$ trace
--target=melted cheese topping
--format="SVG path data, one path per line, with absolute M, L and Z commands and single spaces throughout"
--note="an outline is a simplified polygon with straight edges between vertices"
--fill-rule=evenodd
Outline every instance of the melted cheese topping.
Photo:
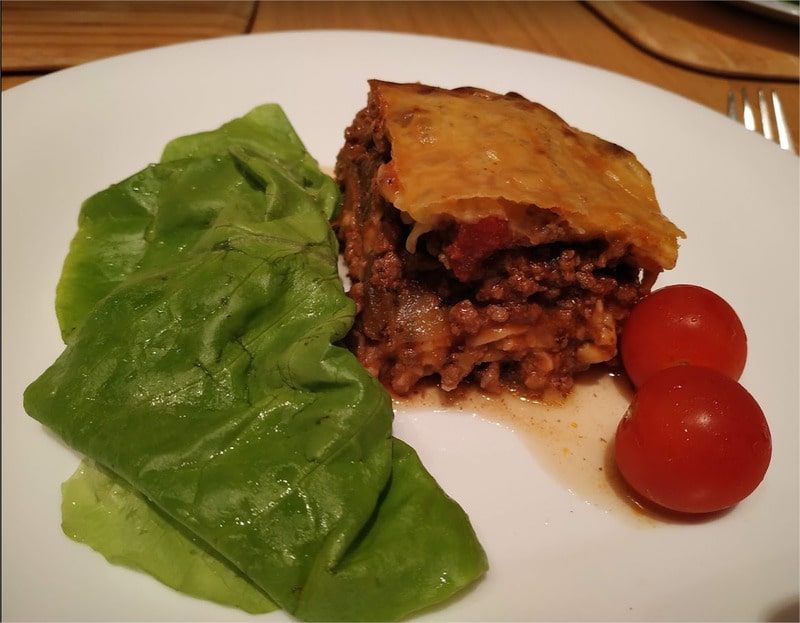
M 542 210 L 548 211 L 563 227 L 572 241 L 606 238 L 612 244 L 629 245 L 631 255 L 646 270 L 672 269 L 677 259 L 677 238 L 685 235 L 661 213 L 649 173 L 629 150 L 571 127 L 553 112 L 516 94 L 501 95 L 470 87 L 448 90 L 416 84 L 398 84 L 372 80 L 371 96 L 379 108 L 383 125 L 391 143 L 392 160 L 379 169 L 377 182 L 382 195 L 416 224 L 413 238 L 449 219 L 471 223 L 491 215 L 507 219 L 516 235 L 525 236 L 533 245 L 541 242 Z

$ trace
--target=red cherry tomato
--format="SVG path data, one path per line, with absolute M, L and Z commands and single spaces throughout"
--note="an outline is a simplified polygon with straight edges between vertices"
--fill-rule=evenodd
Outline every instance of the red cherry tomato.
M 662 507 L 684 513 L 703 513 L 721 510 L 736 504 L 753 492 L 763 479 L 771 459 L 772 446 L 770 432 L 762 410 L 754 399 L 738 382 L 719 372 L 708 368 L 686 365 L 665 369 L 655 374 L 639 388 L 616 433 L 615 456 L 621 474 L 631 487 L 645 498 Z
M 738 381 L 744 368 L 747 354 L 747 339 L 742 323 L 734 310 L 724 299 L 707 289 L 693 285 L 672 285 L 654 291 L 639 302 L 632 310 L 623 328 L 620 349 L 623 364 L 632 383 L 638 387 L 657 371 L 672 366 L 688 363 L 713 368 Z

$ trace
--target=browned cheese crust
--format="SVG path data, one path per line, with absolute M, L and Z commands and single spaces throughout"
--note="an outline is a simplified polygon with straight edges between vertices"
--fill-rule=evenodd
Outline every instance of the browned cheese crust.
M 551 111 L 516 94 L 500 95 L 471 87 L 449 90 L 417 84 L 397 84 L 372 80 L 367 104 L 347 130 L 334 172 L 343 192 L 343 208 L 335 225 L 351 280 L 350 294 L 357 304 L 357 319 L 347 341 L 364 366 L 398 394 L 408 394 L 422 379 L 433 379 L 448 392 L 465 383 L 475 383 L 490 393 L 513 387 L 534 396 L 567 395 L 577 374 L 593 364 L 615 362 L 620 329 L 633 304 L 649 291 L 659 271 L 675 266 L 680 231 L 659 210 L 649 173 L 628 150 L 571 127 Z

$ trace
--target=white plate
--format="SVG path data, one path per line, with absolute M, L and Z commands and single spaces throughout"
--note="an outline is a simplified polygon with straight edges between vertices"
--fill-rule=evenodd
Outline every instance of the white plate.
M 2 126 L 2 610 L 3 620 L 160 621 L 253 620 L 245 615 L 175 594 L 146 576 L 110 565 L 90 550 L 67 539 L 60 531 L 59 486 L 77 464 L 77 457 L 23 413 L 21 392 L 62 350 L 53 309 L 54 289 L 82 200 L 158 159 L 165 142 L 179 135 L 212 128 L 265 102 L 281 103 L 306 144 L 322 165 L 332 165 L 348 124 L 365 102 L 368 77 L 519 92 L 552 108 L 571 123 L 632 149 L 652 172 L 663 210 L 688 233 L 677 267 L 662 282 L 697 282 L 715 290 L 734 304 L 750 334 L 750 356 L 742 382 L 762 404 L 774 434 L 774 456 L 769 473 L 757 492 L 733 511 L 711 521 L 684 523 L 631 521 L 623 512 L 592 503 L 554 474 L 511 428 L 457 410 L 439 413 L 407 409 L 398 412 L 396 433 L 413 444 L 439 481 L 468 510 L 490 558 L 491 573 L 462 599 L 422 616 L 431 620 L 758 620 L 786 616 L 797 604 L 798 578 L 798 160 L 718 114 L 672 94 L 605 71 L 521 51 L 443 39 L 383 33 L 315 31 L 224 38 L 136 53 L 72 68 L 2 93 Z M 603 406 L 583 409 L 588 422 Z M 264 619 L 286 620 L 280 611 Z

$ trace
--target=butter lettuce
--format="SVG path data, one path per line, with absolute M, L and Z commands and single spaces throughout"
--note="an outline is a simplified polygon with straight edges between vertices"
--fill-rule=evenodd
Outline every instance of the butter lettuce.
M 56 311 L 67 348 L 24 393 L 26 411 L 100 466 L 117 496 L 138 496 L 143 514 L 150 512 L 183 535 L 295 617 L 311 620 L 396 620 L 443 600 L 482 576 L 487 560 L 464 511 L 440 489 L 411 448 L 392 437 L 392 401 L 380 385 L 339 342 L 353 324 L 354 308 L 337 275 L 337 244 L 329 224 L 339 202 L 335 184 L 319 170 L 278 106 L 264 105 L 216 130 L 178 139 L 168 144 L 160 162 L 86 200 L 57 291 Z M 184 571 L 158 572 L 159 562 L 139 559 L 133 564 L 180 590 Z M 92 541 L 91 546 L 113 560 L 112 546 Z M 203 596 L 218 600 L 219 581 L 203 577 L 215 586 Z M 64 514 L 65 527 L 74 523 L 82 518 Z M 230 603 L 250 610 L 235 597 Z M 89 470 L 76 479 L 95 477 Z
M 274 611 L 277 607 L 261 590 L 204 544 L 150 504 L 144 497 L 114 475 L 91 461 L 84 460 L 72 476 L 62 486 L 62 530 L 73 540 L 86 544 L 103 554 L 110 562 L 146 572 L 168 586 L 186 594 L 240 609 L 252 614 L 261 614 Z

